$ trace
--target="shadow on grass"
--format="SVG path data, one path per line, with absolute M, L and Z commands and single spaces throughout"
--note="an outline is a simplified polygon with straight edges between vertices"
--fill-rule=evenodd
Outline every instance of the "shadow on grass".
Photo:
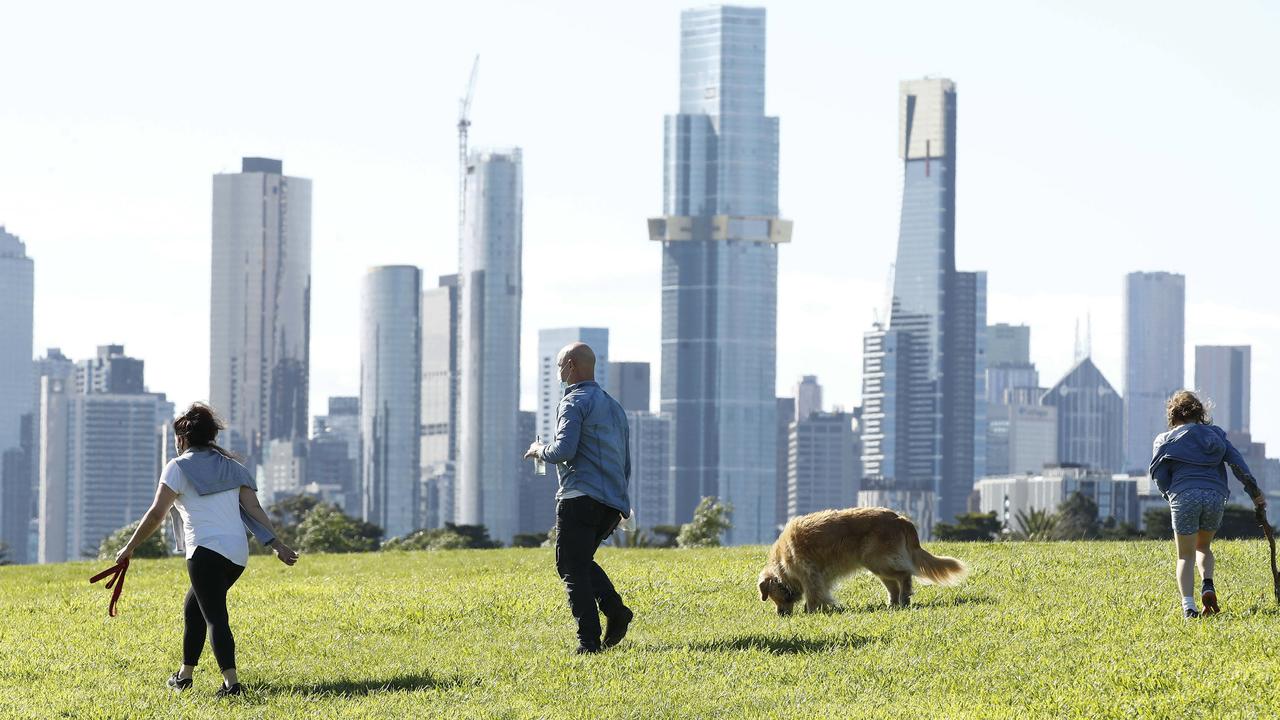
M 396 692 L 411 692 L 454 688 L 465 684 L 461 678 L 448 676 L 438 676 L 427 673 L 409 673 L 386 679 L 333 680 L 315 683 L 285 684 L 264 683 L 253 689 L 267 695 L 326 695 L 342 697 L 362 697 L 376 694 Z
M 969 605 L 996 605 L 997 601 L 992 597 L 984 595 L 940 595 L 921 602 L 913 601 L 910 608 L 938 608 L 959 607 Z M 838 613 L 900 612 L 900 609 L 890 608 L 885 601 L 845 606 L 829 612 Z
M 686 649 L 702 652 L 731 652 L 749 650 L 761 651 L 776 655 L 791 654 L 807 654 L 857 648 L 880 639 L 876 638 L 847 633 L 829 637 L 806 637 L 754 634 L 714 640 L 698 642 L 661 649 Z

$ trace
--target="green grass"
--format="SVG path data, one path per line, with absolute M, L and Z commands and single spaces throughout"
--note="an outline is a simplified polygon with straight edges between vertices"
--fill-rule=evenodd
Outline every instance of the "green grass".
M 117 619 L 106 618 L 107 593 L 86 580 L 102 563 L 0 569 L 0 717 L 481 717 L 792 718 L 825 717 L 1273 717 L 1280 705 L 1278 622 L 1261 541 L 1216 543 L 1223 616 L 1183 622 L 1172 580 L 1172 543 L 930 544 L 932 551 L 965 558 L 973 572 L 959 588 L 918 587 L 914 609 L 886 611 L 881 585 L 868 575 L 855 576 L 836 594 L 847 610 L 827 615 L 779 617 L 758 600 L 754 583 L 766 551 L 760 547 L 690 551 L 604 549 L 600 558 L 637 616 L 624 645 L 600 656 L 574 657 L 571 621 L 549 550 L 456 551 L 304 557 L 293 570 L 258 556 L 232 592 L 231 614 L 246 697 L 216 702 L 217 668 L 207 647 L 192 691 L 176 697 L 162 686 L 180 659 L 181 603 L 187 580 L 180 559 L 134 562 Z

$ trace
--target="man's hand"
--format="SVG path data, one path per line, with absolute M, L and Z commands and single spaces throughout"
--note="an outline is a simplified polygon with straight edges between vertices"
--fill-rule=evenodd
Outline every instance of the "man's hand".
M 545 445 L 536 441 L 531 444 L 524 456 L 524 459 L 535 459 L 540 458 L 540 454 Z
M 1267 505 L 1266 496 L 1261 494 L 1253 498 L 1254 503 L 1257 507 L 1265 509 Z
M 283 543 L 278 538 L 272 542 L 270 547 L 274 550 L 279 560 L 288 566 L 293 566 L 297 561 L 298 557 L 298 553 Z

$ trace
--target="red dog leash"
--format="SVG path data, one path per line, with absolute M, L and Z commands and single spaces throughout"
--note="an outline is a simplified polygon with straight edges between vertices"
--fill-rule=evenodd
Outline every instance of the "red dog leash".
M 109 617 L 117 617 L 116 604 L 122 593 L 125 577 L 129 564 L 129 559 L 125 558 L 115 565 L 91 577 L 89 581 L 92 585 L 105 578 L 111 577 L 103 587 L 113 590 L 109 606 Z

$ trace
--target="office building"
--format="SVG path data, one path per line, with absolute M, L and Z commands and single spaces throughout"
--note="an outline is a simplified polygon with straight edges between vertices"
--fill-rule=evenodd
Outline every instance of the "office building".
M 629 492 L 638 527 L 651 528 L 656 525 L 675 525 L 674 491 L 670 460 L 672 423 L 668 416 L 641 411 L 629 411 L 627 415 L 629 427 L 629 446 L 631 469 Z
M 457 274 L 440 276 L 437 287 L 424 290 L 422 312 L 422 423 L 421 478 L 422 526 L 429 528 L 442 527 L 444 523 L 454 521 L 455 476 L 456 472 L 459 381 L 459 303 L 458 278 Z
M 1019 513 L 1029 514 L 1033 510 L 1058 511 L 1059 506 L 1077 492 L 1097 503 L 1099 519 L 1113 518 L 1117 521 L 1137 526 L 1140 518 L 1138 479 L 1072 466 L 1046 468 L 1031 476 L 999 477 L 985 478 L 977 483 L 979 498 L 979 513 L 995 512 L 1006 526 L 1015 531 L 1020 528 L 1016 518 Z
M 383 528 L 387 537 L 402 537 L 419 528 L 421 381 L 422 370 L 420 328 L 421 274 L 417 267 L 399 265 L 372 267 L 365 273 L 362 290 L 361 361 L 360 395 L 362 464 L 362 517 Z
M 251 469 L 264 462 L 268 444 L 277 441 L 269 474 L 291 487 L 302 481 L 292 474 L 298 463 L 287 453 L 305 452 L 308 416 L 311 267 L 311 180 L 283 175 L 281 160 L 245 157 L 240 173 L 215 174 L 213 181 L 211 311 L 210 332 L 210 403 L 227 425 L 224 441 L 231 451 L 239 453 Z
M 1183 275 L 1164 272 L 1134 272 L 1126 276 L 1124 302 L 1124 416 L 1125 470 L 1140 472 L 1150 464 L 1154 437 L 1167 429 L 1166 401 L 1185 384 L 1184 361 L 1185 343 L 1185 279 Z
M 1056 384 L 1041 397 L 1041 405 L 1057 408 L 1058 441 L 1057 446 L 1058 461 L 1063 464 L 1077 465 L 1105 473 L 1119 472 L 1123 470 L 1123 401 L 1089 357 L 1081 360 Z M 1152 443 L 1148 440 L 1148 455 Z
M 846 508 L 856 504 L 860 481 L 859 462 L 855 455 L 856 445 L 852 415 L 842 412 L 827 413 L 816 411 L 792 422 L 789 429 L 787 489 L 787 514 L 789 518 L 822 510 Z
M 649 239 L 662 244 L 662 345 L 660 411 L 672 417 L 674 445 L 672 451 L 676 521 L 688 521 L 702 497 L 713 496 L 733 506 L 732 528 L 723 539 L 728 544 L 772 542 L 776 515 L 776 348 L 778 244 L 790 242 L 792 222 L 780 219 L 778 203 L 778 119 L 765 114 L 765 60 L 766 14 L 763 8 L 721 6 L 682 11 L 679 113 L 665 117 L 663 216 L 649 220 Z
M 1213 346 L 1197 345 L 1195 349 L 1195 389 L 1210 412 L 1213 422 L 1228 432 L 1250 433 L 1252 350 L 1250 346 Z
M 641 412 L 648 413 L 650 409 L 650 364 L 646 362 L 614 362 L 610 361 L 608 367 L 606 391 L 623 406 L 626 412 Z
M 822 412 L 823 408 L 822 397 L 822 388 L 815 375 L 804 375 L 795 387 L 794 392 L 796 411 L 793 420 L 803 420 L 815 413 Z
M 0 336 L 3 340 L 0 344 L 0 543 L 7 545 L 10 562 L 26 562 L 32 499 L 32 459 L 29 441 L 34 422 L 33 363 L 34 262 L 26 253 L 25 243 L 0 225 Z

